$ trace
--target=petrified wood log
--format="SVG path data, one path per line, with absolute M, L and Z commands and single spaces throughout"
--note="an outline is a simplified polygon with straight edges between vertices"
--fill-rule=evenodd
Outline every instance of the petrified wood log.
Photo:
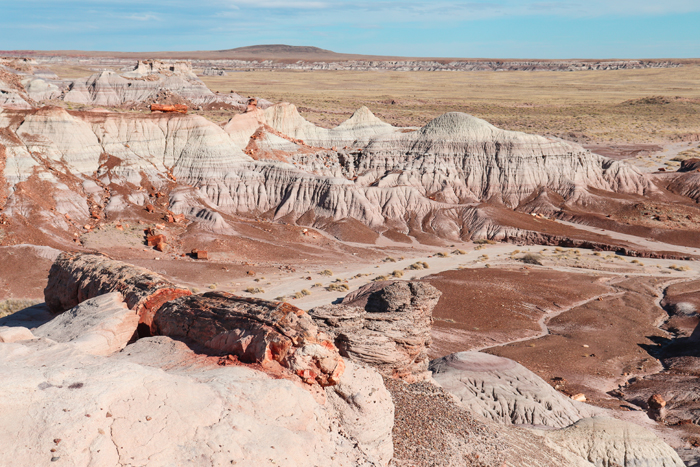
M 372 365 L 385 376 L 403 379 L 410 382 L 426 379 L 429 375 L 428 368 L 429 360 L 427 351 L 431 343 L 432 312 L 442 293 L 429 284 L 422 282 L 386 281 L 372 283 L 347 296 L 341 304 L 324 306 L 312 309 L 309 313 L 322 331 L 330 335 L 343 356 Z
M 178 104 L 173 105 L 151 104 L 150 109 L 152 111 L 169 112 L 173 112 L 178 113 L 187 114 L 188 109 L 186 105 L 182 105 Z
M 166 302 L 182 296 L 192 295 L 189 290 L 176 286 L 161 276 L 146 269 L 110 259 L 104 256 L 76 253 L 61 253 L 50 269 L 47 287 L 44 291 L 46 304 L 55 314 L 69 309 L 86 300 L 110 292 L 121 292 L 128 307 L 139 314 L 141 323 L 151 328 L 154 313 Z
M 305 311 L 286 303 L 241 297 L 221 292 L 211 292 L 201 295 L 194 295 L 171 301 L 162 306 L 155 315 L 154 324 L 155 333 L 189 340 L 220 353 L 237 355 L 241 362 L 266 365 L 275 362 L 291 370 L 309 384 L 316 382 L 322 386 L 335 385 L 344 370 L 344 364 L 338 350 L 318 328 L 311 318 Z

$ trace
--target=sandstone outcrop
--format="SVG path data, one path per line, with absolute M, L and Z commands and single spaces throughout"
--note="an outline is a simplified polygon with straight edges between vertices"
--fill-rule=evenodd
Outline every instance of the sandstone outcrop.
M 0 108 L 5 107 L 23 109 L 28 109 L 32 107 L 32 101 L 17 75 L 0 69 Z
M 569 451 L 589 461 L 597 467 L 604 467 L 616 465 L 624 467 L 684 467 L 683 463 L 675 451 L 651 432 L 637 425 L 627 422 L 610 418 L 595 417 L 582 419 L 569 427 L 554 431 L 546 432 L 544 436 L 552 445 Z
M 168 63 L 156 60 L 138 61 L 135 68 L 127 73 L 119 74 L 113 71 L 103 71 L 92 75 L 87 79 L 74 81 L 63 97 L 64 101 L 96 106 L 120 106 L 130 104 L 136 104 L 157 98 L 163 91 L 171 93 L 195 105 L 225 104 L 241 110 L 245 109 L 247 99 L 237 94 L 215 94 L 193 73 L 190 62 Z
M 0 343 L 0 390 L 3 394 L 0 404 L 0 464 L 24 467 L 41 465 L 100 466 L 132 465 L 153 467 L 192 464 L 239 465 L 274 465 L 362 467 L 384 467 L 380 454 L 351 436 L 340 422 L 335 408 L 329 404 L 320 405 L 307 390 L 286 379 L 275 379 L 246 366 L 220 366 L 195 353 L 182 343 L 160 336 L 140 340 L 108 358 L 81 352 L 74 343 L 54 343 L 44 338 L 8 344 Z M 391 431 L 385 429 L 392 419 L 392 405 L 371 385 L 356 388 L 357 399 L 366 398 L 372 409 L 377 438 L 390 439 Z
M 320 128 L 303 119 L 291 104 L 279 104 L 264 110 L 258 108 L 235 117 L 222 128 L 198 115 L 161 114 L 139 115 L 110 112 L 71 112 L 53 107 L 28 111 L 6 110 L 0 114 L 0 143 L 5 149 L 5 176 L 10 189 L 35 175 L 55 188 L 57 207 L 41 221 L 50 223 L 57 232 L 69 228 L 65 213 L 81 225 L 91 216 L 85 205 L 89 195 L 98 200 L 107 195 L 99 186 L 128 187 L 131 193 L 112 196 L 104 212 L 117 214 L 147 205 L 144 193 L 134 192 L 129 184 L 144 187 L 159 186 L 172 182 L 168 209 L 221 234 L 232 232 L 224 217 L 228 215 L 256 216 L 265 213 L 272 218 L 319 227 L 351 218 L 378 232 L 391 228 L 405 234 L 423 232 L 451 240 L 467 240 L 473 237 L 503 239 L 521 232 L 493 221 L 479 203 L 493 203 L 555 215 L 564 203 L 571 207 L 608 199 L 598 190 L 641 196 L 658 191 L 650 179 L 631 166 L 590 153 L 578 145 L 560 140 L 501 130 L 477 118 L 462 113 L 446 113 L 419 130 L 397 128 L 380 121 L 364 107 L 335 129 Z M 5 212 L 8 216 L 33 212 L 33 202 L 10 190 Z M 542 202 L 522 205 L 538 193 L 545 193 L 558 204 Z
M 427 349 L 430 345 L 431 339 L 432 311 L 442 294 L 428 283 L 397 281 L 371 284 L 362 288 L 349 299 L 338 305 L 330 305 L 314 308 L 309 313 L 321 330 L 332 336 L 341 354 L 353 360 L 371 365 L 387 377 L 404 379 L 409 382 L 423 380 L 429 377 Z
M 161 276 L 146 269 L 126 264 L 103 256 L 74 253 L 62 253 L 56 260 L 50 270 L 48 283 L 44 292 L 46 304 L 57 314 L 72 308 L 88 299 L 112 292 L 121 293 L 128 308 L 135 311 L 139 318 L 139 322 L 148 328 L 152 329 L 153 316 L 163 304 L 178 297 L 190 295 L 190 291 L 173 284 Z
M 472 412 L 501 423 L 523 425 L 535 425 L 562 428 L 570 425 L 583 418 L 590 417 L 601 411 L 589 406 L 576 402 L 557 391 L 538 376 L 518 363 L 508 359 L 480 352 L 461 352 L 433 360 L 430 364 L 433 378 L 448 392 L 453 395 Z
M 326 389 L 329 404 L 333 407 L 345 432 L 359 443 L 359 448 L 374 462 L 378 465 L 388 465 L 393 456 L 392 429 L 394 425 L 394 406 L 391 394 L 387 390 L 381 375 L 374 370 L 359 363 L 345 359 L 345 372 L 340 377 L 337 384 Z
M 240 361 L 247 363 L 258 363 L 266 366 L 276 363 L 290 370 L 308 384 L 318 383 L 322 386 L 331 386 L 337 384 L 344 370 L 344 363 L 336 348 L 318 328 L 306 312 L 289 304 L 241 297 L 221 292 L 211 292 L 203 295 L 195 295 L 170 301 L 158 310 L 153 321 L 153 329 L 155 333 L 196 343 L 221 354 L 236 355 Z

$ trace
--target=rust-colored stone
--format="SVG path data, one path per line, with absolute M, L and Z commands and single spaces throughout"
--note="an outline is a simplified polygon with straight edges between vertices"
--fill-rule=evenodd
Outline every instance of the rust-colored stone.
M 172 105 L 156 104 L 151 104 L 149 109 L 153 112 L 158 111 L 160 112 L 175 113 L 187 114 L 188 109 L 186 105 L 176 104 Z
M 152 213 L 154 212 L 155 208 L 151 203 L 147 204 L 145 208 L 146 208 L 147 212 Z
M 159 244 L 160 243 L 167 243 L 167 239 L 165 235 L 161 234 L 157 235 L 153 235 L 147 236 L 147 245 L 150 246 L 155 246 Z
M 151 328 L 154 313 L 167 301 L 191 294 L 190 290 L 176 286 L 161 276 L 146 269 L 131 265 L 102 256 L 77 253 L 61 253 L 50 269 L 48 284 L 44 291 L 46 304 L 55 314 L 69 309 L 86 300 L 110 292 L 121 292 L 128 307 L 139 314 L 141 323 Z
M 157 312 L 153 321 L 153 328 L 156 333 L 176 338 L 186 339 L 217 352 L 235 355 L 243 363 L 257 363 L 263 366 L 280 364 L 309 384 L 332 385 L 337 383 L 345 368 L 338 350 L 318 328 L 306 312 L 287 303 L 241 297 L 222 292 L 211 292 L 205 294 L 179 298 L 163 305 Z

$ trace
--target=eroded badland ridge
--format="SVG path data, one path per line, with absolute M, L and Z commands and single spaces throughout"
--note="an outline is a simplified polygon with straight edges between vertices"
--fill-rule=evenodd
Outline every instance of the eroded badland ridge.
M 125 53 L 108 56 L 42 53 L 0 59 L 0 306 L 0 384 L 5 392 L 0 419 L 2 461 L 23 465 L 196 465 L 498 466 L 696 466 L 700 436 L 696 411 L 697 348 L 700 167 L 698 104 L 692 75 L 696 64 L 667 61 L 456 61 L 345 57 L 321 49 L 268 46 L 210 53 L 190 62 L 177 55 L 135 60 Z M 494 96 L 522 110 L 524 124 L 505 119 L 505 129 L 467 111 L 475 103 L 441 105 L 439 90 L 430 106 L 405 93 L 395 99 L 378 94 L 346 113 L 364 94 L 330 101 L 317 97 L 327 76 L 374 78 L 379 68 L 416 80 L 445 66 L 463 70 L 450 76 L 525 76 L 524 80 L 560 80 L 537 70 L 576 71 L 583 80 L 617 80 L 641 72 L 655 92 L 659 72 L 681 95 L 626 95 L 619 101 L 662 130 L 642 142 L 626 120 L 607 124 L 607 132 L 624 132 L 625 138 L 571 136 L 566 110 Z M 285 78 L 301 68 L 319 75 L 315 98 Z M 550 116 L 548 131 L 519 131 L 540 128 L 528 112 L 534 105 Z M 300 98 L 299 106 L 283 101 L 260 76 Z M 415 115 L 390 109 L 415 105 Z M 239 68 L 276 69 L 226 74 Z M 327 114 L 340 121 L 322 126 Z

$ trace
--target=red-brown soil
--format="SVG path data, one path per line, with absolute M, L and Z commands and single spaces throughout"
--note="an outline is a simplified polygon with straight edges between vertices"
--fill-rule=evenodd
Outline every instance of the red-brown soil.
M 481 348 L 537 335 L 542 331 L 538 321 L 547 314 L 570 308 L 575 304 L 609 292 L 610 288 L 604 284 L 611 277 L 520 267 L 516 269 L 467 269 L 448 271 L 423 278 L 444 293 L 433 314 L 435 320 L 431 358 L 436 358 L 455 352 Z
M 508 345 L 487 350 L 488 352 L 516 360 L 548 381 L 558 377 L 566 381 L 564 391 L 569 394 L 584 393 L 589 401 L 602 406 L 619 407 L 621 402 L 605 393 L 636 376 L 656 373 L 663 368 L 654 355 L 658 347 L 656 343 L 667 335 L 657 327 L 667 315 L 656 303 L 664 286 L 664 279 L 657 277 L 621 277 L 610 285 L 612 294 L 576 307 L 549 320 L 547 324 L 549 334 L 539 339 Z

